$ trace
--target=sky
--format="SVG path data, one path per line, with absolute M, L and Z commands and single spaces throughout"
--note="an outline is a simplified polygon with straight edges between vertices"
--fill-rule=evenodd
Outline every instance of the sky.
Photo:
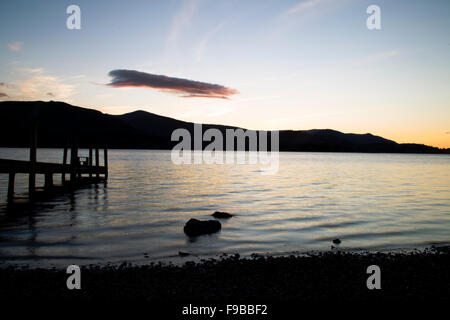
M 450 149 L 450 1 L 446 0 L 284 0 L 240 0 L 92 1 L 78 0 L 30 1 L 16 0 L 0 2 L 0 100 L 49 100 L 62 101 L 112 114 L 119 114 L 141 110 L 192 122 L 234 125 L 250 129 L 335 129 L 343 132 L 370 133 L 400 142 L 414 142 Z M 366 10 L 371 4 L 380 7 L 380 29 L 370 31 L 366 23 L 370 15 Z M 80 7 L 80 29 L 69 29 L 67 7 L 74 4 Z

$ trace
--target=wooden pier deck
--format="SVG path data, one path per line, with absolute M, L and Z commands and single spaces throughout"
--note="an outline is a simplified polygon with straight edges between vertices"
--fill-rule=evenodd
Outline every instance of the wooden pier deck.
M 34 174 L 51 174 L 62 173 L 64 172 L 68 174 L 73 170 L 72 165 L 68 164 L 37 162 L 35 163 L 35 167 L 36 168 L 32 169 L 31 164 L 29 161 L 15 160 L 4 159 L 0 159 L 0 174 L 9 173 L 22 173 L 27 174 L 32 173 L 32 170 L 34 170 Z M 107 172 L 107 168 L 104 166 L 79 166 L 74 170 L 81 174 L 95 174 L 99 173 L 105 175 Z
M 41 195 L 47 195 L 54 194 L 57 189 L 63 191 L 72 190 L 88 183 L 96 183 L 108 180 L 108 149 L 104 146 L 103 151 L 104 158 L 102 167 L 100 164 L 99 148 L 89 148 L 89 157 L 78 157 L 78 148 L 74 143 L 70 150 L 70 162 L 67 161 L 68 151 L 67 147 L 64 148 L 63 163 L 37 162 L 36 134 L 34 132 L 32 136 L 30 150 L 30 161 L 5 159 L 0 159 L 0 174 L 9 174 L 8 187 L 8 202 L 14 202 L 14 187 L 16 174 L 28 174 L 28 197 L 31 202 L 36 198 L 36 174 L 41 174 L 45 176 L 45 184 L 43 190 L 38 193 Z M 61 175 L 61 184 L 57 186 L 53 184 L 54 175 Z M 93 154 L 95 150 L 95 165 Z M 70 177 L 66 180 L 66 175 Z
M 102 148 L 104 157 L 103 166 L 100 165 L 99 146 L 92 145 L 88 148 L 89 152 L 89 157 L 79 157 L 78 154 L 77 136 L 71 137 L 70 158 L 68 160 L 69 150 L 67 144 L 64 148 L 62 163 L 57 163 L 37 162 L 37 133 L 38 123 L 37 116 L 35 113 L 30 130 L 30 144 L 29 161 L 6 159 L 0 159 L 0 174 L 9 174 L 7 199 L 9 203 L 14 201 L 15 192 L 14 191 L 16 174 L 28 174 L 28 197 L 31 202 L 36 199 L 36 174 L 41 174 L 45 176 L 45 184 L 42 191 L 38 193 L 52 195 L 57 190 L 65 191 L 74 189 L 88 183 L 96 183 L 102 181 L 106 181 L 108 177 L 108 154 L 106 146 Z M 53 182 L 55 174 L 61 176 L 61 185 L 55 186 Z M 70 177 L 66 181 L 66 175 Z
M 57 190 L 63 190 L 74 189 L 88 183 L 96 183 L 102 181 L 106 181 L 108 177 L 108 155 L 106 146 L 103 150 L 104 164 L 100 166 L 99 157 L 99 148 L 89 148 L 89 157 L 78 157 L 78 147 L 72 147 L 70 151 L 70 163 L 67 163 L 68 148 L 64 148 L 63 163 L 58 163 L 36 162 L 36 148 L 32 146 L 30 149 L 30 161 L 4 159 L 0 159 L 0 174 L 9 174 L 7 200 L 11 203 L 14 199 L 15 193 L 14 191 L 16 174 L 29 174 L 28 185 L 28 199 L 34 200 L 36 193 L 36 174 L 41 174 L 45 176 L 45 184 L 41 193 L 48 194 L 53 193 Z M 54 183 L 54 175 L 60 175 L 61 179 L 61 184 L 57 186 Z M 95 149 L 95 165 L 94 163 L 93 152 Z

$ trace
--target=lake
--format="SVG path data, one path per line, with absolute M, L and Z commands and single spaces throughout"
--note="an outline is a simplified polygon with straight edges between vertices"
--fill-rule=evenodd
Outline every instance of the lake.
M 107 184 L 98 184 L 36 204 L 25 212 L 11 212 L 6 205 L 8 175 L 0 174 L 0 261 L 2 265 L 21 264 L 46 267 L 73 264 L 116 264 L 126 261 L 138 264 L 160 261 L 179 263 L 187 260 L 217 257 L 222 253 L 248 255 L 253 253 L 282 255 L 317 250 L 329 250 L 333 239 L 340 238 L 343 242 L 338 246 L 343 250 L 406 250 L 450 243 L 450 155 L 327 153 L 280 153 L 278 174 L 262 176 L 260 165 L 195 165 L 177 165 L 172 163 L 169 151 L 109 150 L 109 178 Z M 236 215 L 222 223 L 222 230 L 215 234 L 190 239 L 183 232 L 183 226 L 190 218 L 211 219 L 210 215 L 217 210 L 229 212 Z M 38 149 L 38 161 L 62 162 L 62 149 Z M 0 148 L 0 158 L 27 160 L 29 149 L 12 149 Z M 16 179 L 16 195 L 26 194 L 27 175 L 18 175 Z M 179 257 L 178 251 L 189 252 L 191 256 L 184 258 Z M 38 176 L 38 185 L 43 185 L 43 177 Z M 55 183 L 60 183 L 60 177 L 54 176 Z M 87 154 L 86 149 L 79 154 Z

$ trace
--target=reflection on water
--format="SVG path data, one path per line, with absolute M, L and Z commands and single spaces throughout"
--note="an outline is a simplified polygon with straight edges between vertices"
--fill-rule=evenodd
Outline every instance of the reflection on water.
M 395 249 L 419 247 L 450 242 L 450 157 L 445 155 L 355 154 L 333 153 L 280 153 L 280 173 L 271 176 L 261 175 L 259 165 L 173 165 L 168 151 L 136 151 L 110 150 L 109 177 L 108 184 L 98 184 L 30 206 L 25 203 L 12 206 L 6 205 L 7 175 L 0 175 L 0 261 L 4 263 L 24 263 L 47 266 L 74 263 L 84 264 L 128 261 L 138 263 L 145 263 L 156 260 L 174 260 L 180 251 L 189 252 L 200 257 L 212 256 L 222 253 L 286 253 L 314 249 L 325 250 L 330 248 L 332 238 L 341 238 L 341 248 L 362 249 Z M 183 234 L 184 223 L 192 217 L 207 219 L 215 210 L 226 211 L 237 215 L 222 223 L 222 230 L 217 234 L 190 239 Z M 27 159 L 27 149 L 0 149 L 0 158 Z M 38 150 L 39 160 L 61 162 L 62 150 Z M 25 194 L 27 176 L 18 175 L 16 192 Z M 41 176 L 37 183 L 44 184 Z

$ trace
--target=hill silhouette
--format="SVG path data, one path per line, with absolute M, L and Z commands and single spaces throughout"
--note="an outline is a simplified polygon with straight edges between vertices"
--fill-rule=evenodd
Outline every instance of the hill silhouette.
M 6 101 L 0 103 L 0 147 L 29 147 L 31 129 L 33 118 L 37 119 L 38 127 L 38 147 L 63 147 L 71 137 L 76 137 L 80 147 L 86 147 L 98 143 L 106 144 L 109 148 L 132 149 L 170 149 L 179 142 L 172 142 L 170 138 L 173 131 L 178 128 L 183 128 L 193 133 L 194 123 L 174 119 L 143 111 L 136 111 L 120 115 L 111 115 L 95 110 L 73 106 L 64 102 L 20 101 Z M 312 130 L 286 130 L 280 131 L 280 151 L 370 152 L 409 153 L 450 153 L 448 149 L 441 149 L 419 144 L 402 144 L 370 134 L 359 134 L 345 133 L 328 129 L 314 129 Z M 239 127 L 209 124 L 203 124 L 203 131 L 213 127 L 224 133 L 226 129 L 235 129 Z

